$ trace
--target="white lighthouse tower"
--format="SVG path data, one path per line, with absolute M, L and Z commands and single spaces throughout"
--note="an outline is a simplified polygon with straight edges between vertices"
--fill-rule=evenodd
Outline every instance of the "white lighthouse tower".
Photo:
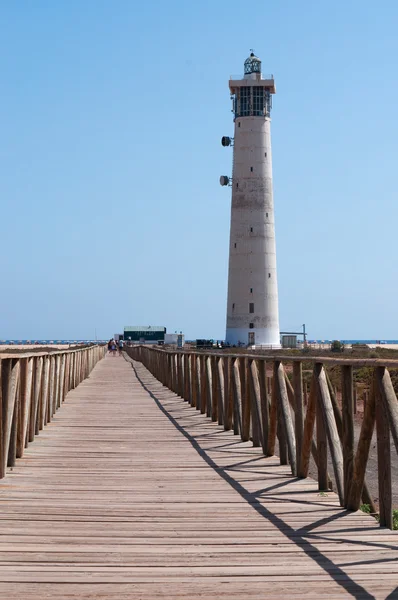
M 244 64 L 244 78 L 231 78 L 229 84 L 233 105 L 235 129 L 234 138 L 222 137 L 222 145 L 233 147 L 233 169 L 232 178 L 225 176 L 220 177 L 220 185 L 231 185 L 232 191 L 227 313 L 226 342 L 233 344 L 239 343 L 279 348 L 280 341 L 274 216 L 270 119 L 272 96 L 276 91 L 273 76 L 261 74 L 261 61 L 252 52 Z

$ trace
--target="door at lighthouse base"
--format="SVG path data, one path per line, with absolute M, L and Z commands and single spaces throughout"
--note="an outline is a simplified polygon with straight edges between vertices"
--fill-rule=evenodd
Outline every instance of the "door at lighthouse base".
M 255 344 L 255 333 L 253 332 L 249 332 L 248 335 L 248 345 L 250 346 Z

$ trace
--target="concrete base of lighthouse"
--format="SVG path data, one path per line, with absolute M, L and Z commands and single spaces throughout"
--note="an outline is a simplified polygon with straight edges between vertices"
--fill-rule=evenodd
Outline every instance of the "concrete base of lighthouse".
M 237 346 L 240 345 L 260 346 L 271 349 L 279 349 L 281 348 L 279 332 L 266 328 L 259 328 L 255 329 L 245 328 L 227 328 L 226 333 L 226 343 Z

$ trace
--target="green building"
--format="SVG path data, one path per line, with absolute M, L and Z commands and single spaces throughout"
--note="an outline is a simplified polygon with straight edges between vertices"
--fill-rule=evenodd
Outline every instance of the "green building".
M 123 337 L 125 341 L 129 341 L 139 343 L 151 343 L 164 342 L 166 331 L 166 327 L 156 326 L 125 326 L 124 329 L 124 333 Z

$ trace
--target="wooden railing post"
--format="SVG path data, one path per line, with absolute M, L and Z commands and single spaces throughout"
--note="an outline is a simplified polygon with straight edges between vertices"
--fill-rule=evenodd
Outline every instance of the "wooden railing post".
M 376 372 L 378 386 L 380 394 L 386 410 L 393 440 L 398 454 L 398 401 L 392 384 L 390 375 L 388 371 L 385 367 L 379 367 Z
M 191 401 L 190 400 L 190 391 L 189 370 L 189 355 L 186 353 L 184 353 L 183 358 L 184 380 L 184 400 L 187 402 Z
M 178 394 L 182 399 L 184 395 L 183 369 L 182 359 L 182 355 L 181 352 L 178 352 L 177 357 L 178 378 Z
M 376 369 L 376 416 L 377 446 L 378 469 L 379 505 L 380 525 L 393 529 L 392 506 L 392 490 L 391 467 L 390 432 L 388 414 L 386 404 L 383 400 L 383 397 L 380 388 L 382 386 L 386 368 L 382 367 Z
M 318 381 L 319 375 L 322 369 L 322 363 L 315 363 L 314 372 L 316 375 L 316 391 L 315 395 L 316 401 L 316 433 L 317 437 L 318 469 L 318 489 L 321 491 L 327 491 L 329 488 L 328 482 L 327 461 L 327 437 L 324 420 L 322 412 L 320 392 Z
M 239 363 L 240 359 L 237 357 L 233 360 L 232 371 L 233 397 L 234 407 L 233 414 L 234 434 L 237 435 L 241 434 L 241 436 L 243 435 L 242 430 L 242 399 L 241 392 L 240 367 Z
M 167 353 L 167 388 L 171 390 L 172 390 L 172 358 L 171 353 Z
M 43 425 L 45 425 L 49 422 L 48 415 L 48 408 L 50 385 L 50 378 L 51 356 L 46 356 L 42 365 L 43 380 L 43 384 L 40 396 L 42 407 L 42 417 Z M 34 394 L 32 404 L 32 417 L 30 422 L 29 437 L 29 441 L 33 441 L 35 422 L 35 403 L 39 396 L 39 392 L 35 383 Z M 71 374 L 69 374 L 69 383 L 68 392 L 71 388 Z M 72 364 L 72 355 L 70 355 L 70 367 Z M 38 372 L 36 369 L 36 380 L 38 376 Z
M 196 378 L 196 409 L 201 411 L 202 409 L 202 399 L 201 380 L 200 359 L 200 355 L 201 354 L 197 355 L 195 360 Z
M 249 371 L 248 358 L 244 358 L 240 359 L 240 364 L 241 396 L 242 414 L 241 412 L 242 430 L 242 434 L 241 436 L 243 441 L 248 441 L 250 438 L 250 404 L 249 381 Z
M 21 414 L 20 425 L 17 446 L 17 458 L 21 458 L 23 455 L 27 436 L 28 422 L 31 404 L 32 392 L 33 369 L 35 360 L 42 360 L 42 358 L 35 359 L 32 357 L 28 359 L 21 360 L 20 374 Z
M 277 364 L 274 360 L 273 365 L 273 375 L 271 383 L 271 406 L 270 410 L 269 433 L 267 453 L 267 456 L 272 456 L 275 454 L 275 450 L 277 427 L 277 368 Z
M 61 406 L 64 401 L 65 397 L 64 389 L 65 387 L 64 383 L 65 379 L 65 377 L 66 355 L 64 353 L 61 357 L 60 381 L 59 392 L 59 406 Z M 91 371 L 91 367 L 87 362 L 86 378 L 88 377 Z
M 15 467 L 17 448 L 18 425 L 20 418 L 20 371 L 17 379 L 15 395 L 14 405 L 12 413 L 11 428 L 9 440 L 8 445 L 8 452 L 7 467 Z M 18 361 L 19 365 L 20 368 L 20 361 Z
M 201 385 L 200 383 L 201 395 L 201 404 L 200 402 L 201 413 L 204 414 L 207 412 L 207 394 L 206 371 L 206 357 L 203 353 L 200 356 L 200 377 Z
M 224 410 L 224 430 L 232 430 L 233 414 L 233 400 L 232 377 L 232 360 L 229 356 L 224 359 L 224 395 L 225 399 Z
M 210 356 L 206 355 L 205 358 L 206 385 L 206 416 L 211 418 L 212 414 L 212 377 L 211 360 Z
M 276 361 L 278 398 L 280 406 L 280 414 L 282 418 L 282 426 L 284 430 L 284 437 L 286 441 L 289 461 L 290 463 L 293 475 L 297 475 L 296 450 L 294 429 L 290 409 L 286 385 L 284 369 L 281 362 Z
M 215 355 L 210 355 L 211 366 L 212 380 L 212 403 L 211 418 L 214 422 L 218 420 L 218 407 L 219 403 L 218 398 L 219 393 L 218 390 L 218 381 L 217 364 Z
M 351 365 L 342 366 L 342 427 L 343 449 L 344 473 L 344 506 L 348 507 L 350 487 L 353 479 L 354 471 L 354 411 L 353 388 L 353 370 Z
M 348 510 L 358 510 L 360 505 L 361 497 L 364 484 L 366 468 L 374 428 L 375 420 L 376 401 L 375 394 L 376 386 L 375 375 L 374 373 L 368 402 L 365 409 L 356 453 L 354 461 L 353 474 L 351 483 L 349 487 L 349 491 L 347 503 Z
M 253 441 L 254 445 L 261 445 L 265 454 L 267 449 L 265 443 L 263 432 L 263 424 L 262 405 L 260 381 L 259 380 L 258 364 L 256 360 L 252 360 L 250 366 L 250 382 L 251 388 L 252 410 L 253 432 Z M 255 430 L 258 437 L 256 440 L 254 434 Z
M 267 455 L 268 442 L 269 430 L 269 408 L 268 391 L 266 381 L 266 371 L 267 365 L 265 360 L 259 359 L 257 362 L 260 389 L 261 411 L 262 440 L 262 445 L 264 454 Z
M 224 417 L 225 395 L 224 377 L 223 358 L 221 357 L 216 357 L 217 377 L 218 395 L 217 393 L 218 407 L 218 424 L 223 426 L 224 422 Z
M 190 357 L 191 361 L 190 368 L 191 366 L 191 406 L 196 408 L 197 402 L 197 385 L 196 381 L 197 377 L 196 356 L 196 353 L 191 353 Z
M 304 414 L 303 391 L 302 364 L 301 362 L 293 362 L 293 385 L 294 391 L 295 413 L 295 430 L 296 452 L 296 463 L 297 473 L 300 473 L 300 465 L 304 431 Z
M 343 456 L 332 404 L 324 368 L 322 367 L 319 372 L 317 381 L 318 383 L 318 405 L 320 406 L 323 418 L 323 422 L 327 437 L 333 466 L 338 493 L 341 505 L 344 506 L 344 495 Z M 318 420 L 317 425 L 318 428 Z
M 18 385 L 19 380 L 20 364 L 19 360 L 11 359 L 1 359 L 2 402 L 1 441 L 0 479 L 5 476 L 9 453 L 12 425 Z
M 316 368 L 314 366 L 309 395 L 306 416 L 304 426 L 303 443 L 300 464 L 300 468 L 298 474 L 300 478 L 304 478 L 308 477 L 310 459 L 314 427 L 316 415 L 316 396 L 317 392 L 315 379 L 316 375 Z M 317 452 L 317 461 L 319 460 Z
M 50 356 L 49 359 L 50 363 L 49 384 L 49 391 L 47 403 L 47 422 L 51 422 L 53 414 L 52 410 L 53 404 L 54 393 L 55 381 L 55 360 L 53 356 Z M 74 390 L 78 383 L 78 363 L 77 352 L 74 355 Z M 35 415 L 36 413 L 37 407 L 35 407 Z

